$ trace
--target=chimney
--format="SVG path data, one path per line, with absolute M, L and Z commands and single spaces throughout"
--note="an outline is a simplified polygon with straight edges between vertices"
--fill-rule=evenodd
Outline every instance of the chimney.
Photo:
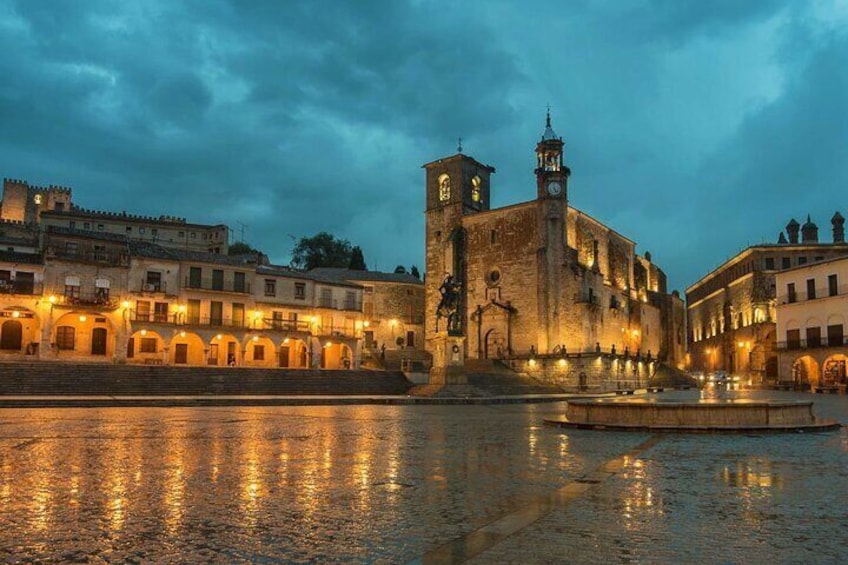
M 798 237 L 800 224 L 793 218 L 786 226 L 786 230 L 790 244 L 797 244 L 799 241 Z
M 818 243 L 818 228 L 816 224 L 812 222 L 809 213 L 807 219 L 807 220 L 801 229 L 802 233 L 802 243 Z
M 844 225 L 845 219 L 837 210 L 831 220 L 833 228 L 833 243 L 845 243 L 844 234 Z

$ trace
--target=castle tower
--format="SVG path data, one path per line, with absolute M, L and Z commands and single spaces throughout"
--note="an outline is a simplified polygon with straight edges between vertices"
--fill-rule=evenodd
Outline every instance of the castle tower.
M 567 187 L 570 170 L 563 162 L 563 139 L 557 136 L 551 125 L 550 111 L 547 111 L 545 129 L 536 147 L 537 165 L 536 169 L 538 210 L 537 217 L 537 231 L 540 241 L 537 267 L 539 272 L 537 280 L 539 332 L 537 339 L 540 352 L 546 352 L 562 341 L 560 333 L 564 277 L 562 272 L 565 254 L 567 209 L 568 202 Z
M 831 220 L 833 231 L 833 243 L 845 243 L 844 230 L 844 225 L 845 219 L 837 210 Z

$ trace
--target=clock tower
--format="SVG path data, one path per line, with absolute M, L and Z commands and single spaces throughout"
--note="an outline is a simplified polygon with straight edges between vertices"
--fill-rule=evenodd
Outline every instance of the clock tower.
M 563 164 L 563 143 L 562 138 L 557 136 L 551 126 L 550 110 L 546 117 L 546 126 L 541 139 L 536 145 L 537 165 L 535 172 L 537 179 L 537 196 L 541 199 L 560 199 L 567 202 L 567 182 L 571 170 Z

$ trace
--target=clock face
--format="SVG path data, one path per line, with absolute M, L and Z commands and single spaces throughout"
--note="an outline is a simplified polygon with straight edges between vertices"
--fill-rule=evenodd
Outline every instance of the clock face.
M 556 181 L 552 181 L 547 184 L 547 190 L 549 194 L 554 196 L 559 195 L 562 191 L 562 186 L 560 182 Z

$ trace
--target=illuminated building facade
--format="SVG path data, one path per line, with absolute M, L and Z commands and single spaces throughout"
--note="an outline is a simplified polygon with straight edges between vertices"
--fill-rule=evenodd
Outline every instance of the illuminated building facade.
M 635 242 L 569 204 L 568 185 L 570 170 L 564 163 L 563 140 L 553 132 L 549 114 L 544 132 L 536 147 L 537 164 L 534 199 L 497 209 L 490 208 L 491 176 L 496 170 L 461 152 L 426 164 L 426 241 L 425 327 L 428 346 L 433 351 L 441 333 L 462 335 L 463 357 L 470 360 L 527 358 L 560 352 L 593 353 L 599 349 L 608 354 L 659 358 L 674 366 L 683 360 L 685 341 L 683 305 L 678 295 L 667 293 L 665 274 L 651 261 L 650 254 L 637 255 Z M 437 311 L 444 302 L 445 279 L 457 287 L 457 313 L 453 327 Z
M 848 254 L 848 245 L 844 242 L 843 217 L 837 212 L 832 219 L 833 239 L 831 243 L 819 242 L 818 228 L 809 218 L 803 226 L 793 219 L 786 227 L 786 233 L 781 232 L 778 243 L 750 246 L 686 289 L 690 366 L 692 370 L 708 372 L 722 370 L 752 384 L 773 383 L 778 379 L 778 359 L 776 318 L 776 276 L 779 271 L 828 260 Z

